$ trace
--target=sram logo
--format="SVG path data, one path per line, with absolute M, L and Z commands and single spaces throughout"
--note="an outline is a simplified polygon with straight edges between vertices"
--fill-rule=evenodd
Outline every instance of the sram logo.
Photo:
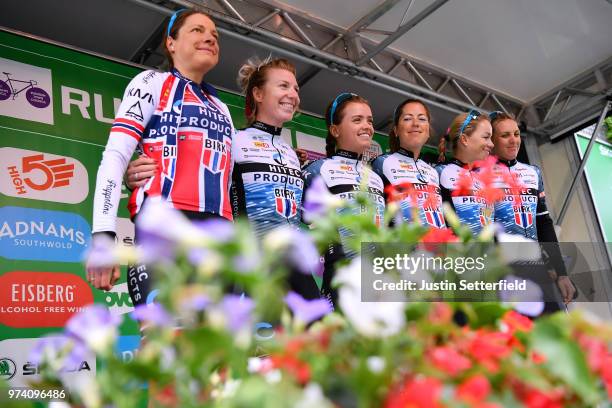
M 0 170 L 0 192 L 8 196 L 74 204 L 82 202 L 88 196 L 88 175 L 84 165 L 74 158 L 40 152 L 9 147 L 2 147 L 0 151 L 0 162 L 3 166 Z
M 73 314 L 81 310 L 84 306 L 93 303 L 93 293 L 88 284 L 78 276 L 69 273 L 53 272 L 11 271 L 0 276 L 0 323 L 10 327 L 20 328 L 37 327 L 62 327 Z

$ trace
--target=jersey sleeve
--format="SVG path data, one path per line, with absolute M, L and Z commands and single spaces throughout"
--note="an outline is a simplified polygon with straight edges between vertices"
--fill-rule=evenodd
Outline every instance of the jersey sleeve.
M 122 179 L 131 157 L 142 138 L 144 130 L 155 110 L 159 96 L 159 89 L 161 88 L 162 74 L 152 71 L 144 71 L 131 80 L 127 87 L 113 123 L 97 174 L 94 199 L 93 222 L 93 232 L 116 232 L 116 217 L 121 194 Z

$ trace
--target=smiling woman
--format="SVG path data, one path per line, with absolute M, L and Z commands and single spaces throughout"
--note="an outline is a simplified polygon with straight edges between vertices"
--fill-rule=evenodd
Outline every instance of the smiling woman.
M 230 201 L 229 180 L 231 169 L 231 146 L 234 130 L 228 107 L 217 98 L 215 89 L 203 81 L 205 75 L 218 64 L 219 48 L 215 23 L 203 12 L 183 9 L 173 13 L 165 32 L 164 45 L 170 67 L 170 72 L 145 71 L 136 76 L 128 85 L 114 121 L 98 172 L 94 202 L 93 227 L 94 240 L 100 235 L 115 236 L 116 215 L 121 193 L 122 179 L 130 158 L 137 148 L 147 156 L 149 166 L 146 183 L 135 189 L 130 197 L 129 206 L 132 218 L 136 218 L 146 200 L 163 200 L 192 219 L 218 218 L 231 221 L 233 217 Z M 98 289 L 110 290 L 119 277 L 119 266 L 88 259 L 87 274 L 89 282 Z M 128 288 L 135 306 L 144 303 L 151 288 L 152 271 L 147 271 L 140 265 L 138 275 L 140 279 L 128 279 Z M 136 267 L 130 267 L 127 275 L 136 276 Z
M 330 193 L 347 202 L 354 203 L 357 199 L 357 194 L 360 190 L 367 196 L 376 224 L 380 226 L 384 219 L 385 203 L 383 192 L 383 183 L 380 177 L 362 160 L 364 152 L 370 147 L 374 131 L 372 113 L 367 100 L 353 93 L 340 93 L 328 106 L 326 112 L 326 122 L 328 126 L 328 132 L 326 149 L 328 157 L 311 163 L 303 171 L 305 184 L 304 191 L 305 196 L 323 196 L 325 187 Z M 354 233 L 342 227 L 339 232 L 340 236 L 340 243 L 330 247 L 325 256 L 325 261 L 322 290 L 335 304 L 337 296 L 336 290 L 332 290 L 331 284 L 337 262 L 346 257 L 353 258 L 356 254 L 347 250 L 346 239 Z M 367 206 L 360 206 L 355 210 L 368 212 Z

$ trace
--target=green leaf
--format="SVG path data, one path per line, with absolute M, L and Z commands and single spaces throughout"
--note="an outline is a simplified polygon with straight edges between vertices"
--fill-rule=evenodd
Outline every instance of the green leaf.
M 532 333 L 532 342 L 534 350 L 547 358 L 544 366 L 549 372 L 562 380 L 573 389 L 575 393 L 581 397 L 584 401 L 590 405 L 594 405 L 598 399 L 598 393 L 596 383 L 587 366 L 586 361 L 582 352 L 578 346 L 564 335 L 562 329 L 552 321 L 548 320 L 538 321 Z

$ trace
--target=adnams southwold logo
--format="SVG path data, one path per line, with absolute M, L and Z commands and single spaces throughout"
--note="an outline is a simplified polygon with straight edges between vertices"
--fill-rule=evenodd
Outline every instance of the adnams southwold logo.
M 53 111 L 52 84 L 52 75 L 51 70 L 7 59 L 0 58 L 0 115 L 49 124 L 54 124 Z
M 73 274 L 62 272 L 11 271 L 0 276 L 0 324 L 17 328 L 62 327 L 71 317 L 85 306 L 93 303 L 93 293 L 89 285 L 80 277 Z
M 0 150 L 0 162 L 2 166 L 0 170 L 0 192 L 8 196 L 64 203 L 75 204 L 82 202 L 88 196 L 88 175 L 84 165 L 74 158 L 46 153 L 3 146 Z
M 11 362 L 14 371 L 11 378 L 6 378 L 0 373 L 0 378 L 4 378 L 10 387 L 29 387 L 30 383 L 40 380 L 40 368 L 30 360 L 30 355 L 39 340 L 35 338 L 17 338 L 0 341 L 0 350 L 2 350 L 0 357 L 0 371 L 4 360 L 11 369 Z M 81 361 L 73 361 L 70 365 L 63 368 L 60 375 L 68 390 L 76 386 L 78 381 L 84 376 L 90 376 L 93 380 L 96 370 L 96 362 L 94 353 L 88 352 Z
M 0 208 L 0 256 L 10 259 L 19 260 L 37 260 L 59 262 L 81 262 L 85 251 L 89 244 L 90 239 L 90 227 L 83 217 L 77 214 L 66 212 L 16 207 L 9 206 Z

